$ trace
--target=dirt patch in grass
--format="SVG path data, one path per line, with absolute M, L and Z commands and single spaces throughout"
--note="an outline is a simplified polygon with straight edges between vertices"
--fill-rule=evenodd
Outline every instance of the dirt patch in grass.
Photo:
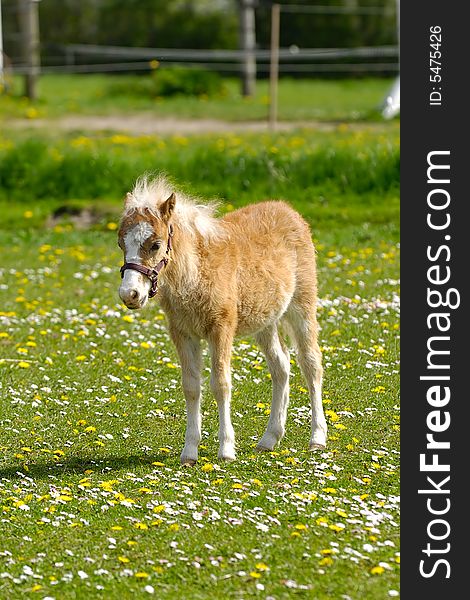
M 53 119 L 13 119 L 8 122 L 8 127 L 38 129 L 57 129 L 69 131 L 79 130 L 100 131 L 120 131 L 142 135 L 149 134 L 163 135 L 180 134 L 192 134 L 226 132 L 260 132 L 271 131 L 267 121 L 250 121 L 232 122 L 213 119 L 181 119 L 174 117 L 159 118 L 149 114 L 141 113 L 132 115 L 108 115 L 104 116 L 96 115 L 74 115 Z M 300 128 L 327 131 L 331 131 L 338 127 L 339 123 L 335 121 L 328 122 L 312 121 L 281 121 L 276 124 L 276 131 L 289 131 Z M 359 129 L 364 128 L 364 123 L 348 123 L 348 129 Z M 380 129 L 385 124 L 369 122 L 366 127 Z

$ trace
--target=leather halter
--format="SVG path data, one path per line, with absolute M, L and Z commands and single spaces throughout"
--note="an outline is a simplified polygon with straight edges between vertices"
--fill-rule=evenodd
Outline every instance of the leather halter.
M 138 263 L 129 263 L 127 262 L 120 268 L 121 278 L 124 278 L 124 272 L 128 269 L 134 270 L 148 277 L 151 283 L 151 287 L 148 296 L 149 298 L 153 298 L 156 294 L 158 290 L 158 276 L 161 270 L 166 266 L 169 261 L 169 255 L 172 249 L 173 226 L 170 223 L 168 233 L 168 238 L 166 254 L 153 269 Z

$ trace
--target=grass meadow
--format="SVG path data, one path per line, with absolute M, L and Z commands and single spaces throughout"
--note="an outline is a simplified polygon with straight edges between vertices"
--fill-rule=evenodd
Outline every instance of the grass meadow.
M 169 98 L 156 96 L 152 91 L 152 76 L 148 75 L 43 75 L 38 83 L 38 100 L 33 102 L 21 97 L 24 85 L 20 77 L 13 78 L 10 83 L 11 94 L 0 97 L 0 122 L 6 124 L 12 118 L 23 118 L 31 120 L 46 118 L 52 119 L 70 114 L 85 115 L 101 115 L 120 114 L 125 116 L 131 112 L 143 113 L 153 117 L 199 118 L 204 117 L 233 121 L 247 121 L 267 118 L 269 99 L 269 85 L 267 80 L 258 80 L 255 95 L 250 98 L 241 97 L 239 80 L 226 78 L 221 93 L 209 96 L 203 94 L 195 97 L 179 96 Z M 289 121 L 310 120 L 329 121 L 333 120 L 354 121 L 368 119 L 377 119 L 377 111 L 384 99 L 392 83 L 391 78 L 369 78 L 334 80 L 297 80 L 282 78 L 279 83 L 279 119 Z M 158 78 L 158 72 L 153 75 Z
M 62 134 L 5 130 L 0 137 L 0 598 L 109 599 L 156 597 L 160 599 L 253 598 L 280 600 L 285 598 L 373 600 L 399 596 L 399 209 L 398 124 L 363 126 L 359 131 L 344 124 L 329 132 L 301 130 L 280 134 L 213 134 L 163 137 L 81 132 Z M 144 171 L 165 171 L 186 190 L 205 198 L 218 197 L 221 215 L 246 203 L 273 197 L 287 199 L 310 222 L 318 251 L 320 340 L 325 368 L 324 405 L 329 425 L 329 445 L 324 452 L 308 453 L 310 413 L 307 390 L 292 355 L 291 398 L 285 439 L 273 453 L 259 454 L 253 450 L 267 423 L 270 403 L 270 380 L 263 356 L 250 338 L 236 340 L 232 360 L 233 390 L 232 414 L 237 440 L 237 461 L 229 464 L 217 462 L 217 410 L 209 391 L 203 399 L 203 437 L 197 466 L 183 469 L 178 461 L 184 438 L 185 412 L 178 360 L 166 330 L 164 316 L 154 300 L 143 312 L 129 312 L 118 299 L 120 254 L 115 237 L 123 194 Z M 93 208 L 93 225 L 81 230 L 65 209 Z M 208 358 L 205 354 L 205 379 L 208 384 Z M 63 217 L 49 221 L 54 210 Z

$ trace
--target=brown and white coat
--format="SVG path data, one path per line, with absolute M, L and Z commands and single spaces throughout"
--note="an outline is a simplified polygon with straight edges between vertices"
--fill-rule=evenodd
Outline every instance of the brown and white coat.
M 169 331 L 180 358 L 183 388 L 187 407 L 187 429 L 181 460 L 183 464 L 194 464 L 198 457 L 198 445 L 201 439 L 201 340 L 208 341 L 211 358 L 211 388 L 219 409 L 219 458 L 229 460 L 235 459 L 235 439 L 230 414 L 231 384 L 230 362 L 233 340 L 238 335 L 252 335 L 264 353 L 272 379 L 272 405 L 267 429 L 257 445 L 258 450 L 271 451 L 284 435 L 289 393 L 289 353 L 280 332 L 286 331 L 296 348 L 299 365 L 308 385 L 312 410 L 311 449 L 326 447 L 327 430 L 321 399 L 322 376 L 321 355 L 317 339 L 318 328 L 316 316 L 317 290 L 315 251 L 309 227 L 300 215 L 284 202 L 270 201 L 250 205 L 218 218 L 214 218 L 214 206 L 201 204 L 173 190 L 163 177 L 153 180 L 141 179 L 127 196 L 119 232 L 119 243 L 124 253 L 125 263 L 141 264 L 144 269 L 153 269 L 167 257 L 167 262 L 158 275 L 158 298 L 168 321 Z M 130 309 L 142 308 L 146 304 L 152 284 L 147 275 L 130 267 L 123 271 L 119 295 Z

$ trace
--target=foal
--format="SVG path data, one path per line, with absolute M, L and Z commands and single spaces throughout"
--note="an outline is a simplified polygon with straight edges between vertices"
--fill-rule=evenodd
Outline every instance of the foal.
M 312 412 L 310 450 L 326 446 L 327 426 L 323 411 L 321 394 L 322 376 L 321 353 L 318 345 L 316 311 L 317 293 L 315 251 L 308 225 L 297 212 L 283 202 L 269 201 L 244 207 L 218 219 L 213 216 L 214 206 L 196 204 L 194 200 L 173 192 L 163 177 L 154 180 L 140 179 L 132 192 L 128 193 L 119 231 L 119 244 L 124 253 L 125 263 L 121 269 L 122 282 L 118 293 L 128 308 L 140 309 L 157 293 L 180 359 L 187 412 L 187 426 L 181 464 L 194 464 L 198 457 L 198 446 L 201 439 L 201 340 L 207 340 L 211 357 L 211 388 L 218 406 L 219 418 L 219 459 L 235 459 L 235 440 L 230 414 L 231 385 L 230 362 L 234 336 L 252 334 L 265 355 L 272 380 L 272 406 L 267 428 L 257 446 L 258 451 L 271 451 L 284 435 L 289 393 L 289 353 L 280 336 L 279 327 L 281 323 L 296 346 L 299 364 L 308 385 Z

